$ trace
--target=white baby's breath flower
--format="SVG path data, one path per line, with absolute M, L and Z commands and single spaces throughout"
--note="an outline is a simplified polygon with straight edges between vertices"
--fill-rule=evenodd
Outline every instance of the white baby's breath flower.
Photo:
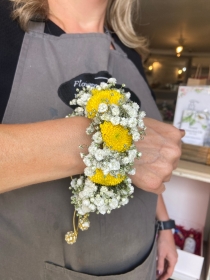
M 126 165 L 131 162 L 130 161 L 129 157 L 125 157 L 122 159 L 122 163 L 125 165 Z
M 101 119 L 106 121 L 110 121 L 111 115 L 108 113 L 103 113 L 105 114 L 101 115 Z
M 89 153 L 93 155 L 94 155 L 98 148 L 97 147 L 94 143 L 91 143 L 91 144 L 88 149 Z
M 146 115 L 145 111 L 141 111 L 139 115 L 139 117 L 144 118 Z
M 109 203 L 110 208 L 112 209 L 116 209 L 118 206 L 118 200 L 116 198 L 112 198 L 110 202 Z
M 104 205 L 105 203 L 104 199 L 102 197 L 98 196 L 96 196 L 94 200 L 94 204 L 99 207 L 100 206 Z
M 85 154 L 84 153 L 80 153 L 80 157 L 83 159 L 85 156 Z
M 104 193 L 108 192 L 108 188 L 104 186 L 102 186 L 100 190 L 101 193 Z
M 120 168 L 120 162 L 114 159 L 113 158 L 110 162 L 110 170 L 119 170 Z
M 135 102 L 134 103 L 133 101 L 132 106 L 137 112 L 139 109 L 139 105 Z
M 132 169 L 127 173 L 130 175 L 135 175 L 136 171 L 134 167 L 133 169 Z
M 113 197 L 116 195 L 114 194 L 113 190 L 111 190 L 107 192 L 106 191 L 106 195 L 112 198 Z
M 107 82 L 111 84 L 114 84 L 114 86 L 117 82 L 118 81 L 114 78 L 109 78 Z
M 86 101 L 85 103 L 81 98 L 77 100 L 77 104 L 80 106 L 85 106 L 86 105 Z
M 141 119 L 138 120 L 138 125 L 140 128 L 144 128 L 144 121 Z
M 100 131 L 96 132 L 92 137 L 92 138 L 94 141 L 95 142 L 99 144 L 101 144 L 103 141 L 102 136 Z
M 121 193 L 123 196 L 127 196 L 128 194 L 128 192 L 127 191 L 123 189 L 122 191 L 121 189 Z
M 95 153 L 95 156 L 96 160 L 100 161 L 104 159 L 104 151 L 101 149 L 97 149 Z
M 104 213 L 105 215 L 108 209 L 106 205 L 101 205 L 103 206 L 99 206 L 98 209 L 99 213 L 104 215 Z
M 137 125 L 137 121 L 136 118 L 132 118 L 134 117 L 128 119 L 128 126 L 131 127 L 131 128 L 136 126 Z
M 128 198 L 122 198 L 121 203 L 123 205 L 124 205 L 128 204 L 129 200 Z
M 137 156 L 139 159 L 142 155 L 142 153 L 140 152 L 139 153 L 138 151 Z
M 129 114 L 129 113 L 132 109 L 131 105 L 127 104 L 123 104 L 122 106 L 125 111 Z
M 133 160 L 136 158 L 137 154 L 137 150 L 135 149 L 131 149 L 133 150 L 129 150 L 128 153 L 128 157 Z
M 126 181 L 129 185 L 130 184 L 132 183 L 132 180 L 128 177 L 127 176 Z
M 77 107 L 74 111 L 79 113 L 83 113 L 84 111 L 84 109 L 80 107 Z
M 108 84 L 104 82 L 101 82 L 100 85 L 101 88 L 104 89 L 108 88 Z
M 84 214 L 85 216 L 85 212 L 83 212 L 83 211 L 80 207 L 79 209 L 77 209 L 78 214 L 83 216 Z
M 134 191 L 134 187 L 131 185 L 129 185 L 129 195 L 131 195 Z
M 118 125 L 120 122 L 120 117 L 116 116 L 115 117 L 111 117 L 111 119 L 110 120 L 113 125 Z
M 126 93 L 125 94 L 126 98 L 129 99 L 130 99 L 131 94 L 132 93 L 128 92 Z
M 83 181 L 80 177 L 77 181 L 77 185 L 80 186 L 83 184 Z
M 98 108 L 98 112 L 102 113 L 107 111 L 108 107 L 106 103 L 100 103 Z
M 84 199 L 82 202 L 83 205 L 85 206 L 89 206 L 90 204 L 90 200 L 88 199 Z
M 88 177 L 90 177 L 94 175 L 94 170 L 90 167 L 86 167 L 84 170 L 84 174 Z
M 113 116 L 118 116 L 120 113 L 119 107 L 118 106 L 113 104 L 112 106 L 111 104 L 111 111 Z
M 68 103 L 71 105 L 76 105 L 77 104 L 77 100 L 75 99 L 72 100 Z
M 92 159 L 93 159 L 91 155 L 90 154 L 86 155 L 83 159 L 83 163 L 84 162 L 86 166 L 90 167 L 92 164 Z
M 125 126 L 127 126 L 128 122 L 128 119 L 123 117 L 122 119 L 121 117 L 120 124 L 120 125 Z
M 91 212 L 94 212 L 96 210 L 96 206 L 93 204 L 91 204 L 88 206 Z
M 136 110 L 132 108 L 128 113 L 130 117 L 135 118 L 139 115 L 138 114 Z
M 101 119 L 99 117 L 95 117 L 94 119 L 93 117 L 93 124 L 92 122 L 93 126 L 97 125 L 101 123 Z
M 140 138 L 140 134 L 137 132 L 136 132 L 132 134 L 132 137 L 133 141 L 138 141 Z
M 87 135 L 93 134 L 92 133 L 96 130 L 95 129 L 92 125 L 92 123 L 86 130 Z
M 85 192 L 83 191 L 81 191 L 81 193 L 80 191 L 78 195 L 80 199 L 84 199 L 86 196 Z
M 88 206 L 82 205 L 82 212 L 85 214 L 90 212 L 90 208 Z
M 72 179 L 71 183 L 71 187 L 75 188 L 76 186 L 76 179 Z
M 90 99 L 91 95 L 88 93 L 84 93 L 81 97 L 82 101 L 86 102 Z

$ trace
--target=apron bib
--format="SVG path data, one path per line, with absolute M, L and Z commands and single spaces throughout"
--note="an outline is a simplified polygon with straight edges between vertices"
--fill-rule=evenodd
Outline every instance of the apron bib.
M 104 215 L 90 214 L 91 226 L 89 230 L 80 234 L 77 243 L 73 245 L 67 245 L 64 239 L 65 233 L 72 229 L 72 219 L 74 210 L 70 202 L 71 193 L 68 189 L 70 178 L 39 184 L 2 194 L 0 198 L 0 274 L 2 280 L 84 280 L 88 279 L 115 280 L 152 280 L 156 279 L 155 216 L 157 195 L 135 188 L 134 198 L 130 200 L 129 204 L 117 210 L 113 211 L 111 215 Z M 142 107 L 150 117 L 160 119 L 158 111 L 145 82 L 134 65 L 127 57 L 125 53 L 115 44 L 115 50 L 110 50 L 111 39 L 110 35 L 97 33 L 85 34 L 64 34 L 58 37 L 44 33 L 44 23 L 37 23 L 31 22 L 29 32 L 25 34 L 10 96 L 2 123 L 28 123 L 66 117 L 72 110 L 58 97 L 58 89 L 60 85 L 83 73 L 97 73 L 101 71 L 106 71 L 117 79 L 118 83 L 125 83 L 138 97 L 141 101 Z

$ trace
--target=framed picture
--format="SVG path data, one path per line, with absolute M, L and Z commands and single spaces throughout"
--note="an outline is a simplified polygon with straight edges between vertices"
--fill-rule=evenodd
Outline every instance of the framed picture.
M 184 129 L 186 132 L 185 136 L 183 139 L 183 143 L 201 146 L 210 146 L 210 86 L 203 86 L 201 87 L 197 86 L 193 87 L 189 86 L 180 86 L 178 91 L 177 100 L 174 119 L 174 125 L 178 128 Z

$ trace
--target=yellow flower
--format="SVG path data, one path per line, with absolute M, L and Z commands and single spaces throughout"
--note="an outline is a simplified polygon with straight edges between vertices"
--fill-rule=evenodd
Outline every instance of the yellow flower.
M 125 178 L 125 176 L 119 175 L 116 177 L 113 176 L 109 174 L 108 175 L 104 175 L 101 169 L 96 169 L 96 174 L 89 178 L 92 182 L 107 186 L 113 186 L 121 183 Z
M 92 93 L 92 97 L 88 100 L 86 107 L 86 109 L 88 113 L 88 118 L 94 118 L 98 110 L 100 103 L 113 104 L 114 104 L 118 105 L 120 100 L 124 98 L 124 96 L 120 93 L 117 91 L 112 89 L 102 90 L 93 89 L 91 92 Z
M 129 149 L 132 143 L 132 137 L 129 133 L 128 129 L 127 129 L 120 125 L 114 125 L 110 122 L 105 122 L 102 124 L 100 124 L 101 132 L 103 141 L 109 149 L 114 150 L 119 152 L 123 152 Z

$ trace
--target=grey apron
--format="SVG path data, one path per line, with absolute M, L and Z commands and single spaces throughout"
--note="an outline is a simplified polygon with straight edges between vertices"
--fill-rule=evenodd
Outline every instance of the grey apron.
M 125 280 L 152 280 L 156 279 L 155 216 L 157 195 L 135 188 L 134 198 L 130 200 L 129 204 L 117 210 L 113 211 L 111 215 L 104 215 L 90 214 L 91 227 L 88 231 L 80 233 L 77 243 L 73 245 L 67 245 L 64 240 L 64 236 L 67 231 L 72 230 L 73 207 L 70 203 L 71 194 L 68 188 L 70 178 L 30 186 L 0 195 L 0 280 L 80 280 L 93 279 L 112 280 L 116 279 Z M 10 97 L 2 123 L 27 123 L 62 118 L 70 112 L 70 108 L 58 97 L 57 90 L 61 84 L 82 73 L 96 73 L 100 71 L 107 71 L 121 83 L 123 83 L 138 95 L 142 103 L 142 107 L 150 117 L 159 118 L 159 114 L 148 88 L 145 82 L 134 65 L 117 45 L 114 50 L 110 50 L 111 38 L 108 34 L 64 34 L 58 37 L 44 33 L 44 23 L 31 23 L 29 32 L 25 34 Z

